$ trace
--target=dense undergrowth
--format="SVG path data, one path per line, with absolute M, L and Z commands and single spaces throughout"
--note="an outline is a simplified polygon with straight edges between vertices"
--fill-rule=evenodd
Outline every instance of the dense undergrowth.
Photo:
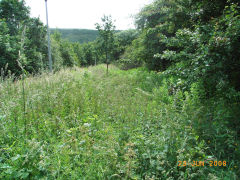
M 13 83 L 11 78 L 0 83 L 0 179 L 236 179 L 240 174 L 239 160 L 240 156 L 239 140 L 236 132 L 224 121 L 232 115 L 226 110 L 219 111 L 225 104 L 214 104 L 214 102 L 200 103 L 197 85 L 193 85 L 190 92 L 173 91 L 169 82 L 162 73 L 149 72 L 143 69 L 135 69 L 127 71 L 122 71 L 112 66 L 107 77 L 104 66 L 100 66 L 83 69 L 78 68 L 63 70 L 52 75 L 44 74 L 37 77 L 30 77 L 24 81 L 17 81 Z M 189 163 L 204 161 L 204 166 L 183 165 L 178 161 L 185 161 Z M 218 166 L 211 165 L 211 161 L 218 161 Z M 226 166 L 220 163 L 226 161 Z

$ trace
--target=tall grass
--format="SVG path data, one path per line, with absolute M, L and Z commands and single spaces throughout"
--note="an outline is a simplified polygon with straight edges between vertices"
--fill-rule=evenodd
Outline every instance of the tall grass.
M 0 179 L 215 179 L 227 178 L 232 179 L 237 178 L 237 161 L 229 161 L 226 167 L 199 167 L 186 166 L 178 167 L 178 161 L 186 161 L 190 162 L 200 160 L 206 161 L 210 159 L 217 160 L 215 154 L 209 152 L 210 144 L 199 135 L 196 123 L 204 119 L 203 115 L 205 111 L 203 107 L 198 106 L 190 95 L 179 92 L 174 95 L 169 95 L 167 84 L 161 75 L 140 70 L 122 71 L 111 65 L 107 77 L 104 65 L 83 69 L 76 68 L 63 70 L 54 74 L 43 74 L 36 77 L 30 77 L 25 80 L 24 99 L 22 93 L 21 80 L 13 82 L 11 78 L 0 83 Z M 25 102 L 25 110 L 21 107 Z M 239 148 L 238 144 L 233 147 Z M 27 132 L 25 137 L 25 127 Z

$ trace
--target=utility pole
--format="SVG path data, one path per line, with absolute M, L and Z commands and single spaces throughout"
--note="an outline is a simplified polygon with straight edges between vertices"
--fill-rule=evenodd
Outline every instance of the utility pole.
M 50 34 L 49 30 L 48 17 L 48 11 L 47 4 L 47 0 L 45 0 L 46 12 L 46 17 L 47 27 L 48 41 L 48 50 L 49 64 L 49 69 L 52 74 L 52 62 L 51 51 L 51 47 Z

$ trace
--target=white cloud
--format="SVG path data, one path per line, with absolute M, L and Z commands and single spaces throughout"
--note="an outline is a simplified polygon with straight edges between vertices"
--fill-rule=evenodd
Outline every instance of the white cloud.
M 115 24 L 118 29 L 126 29 L 134 27 L 133 20 L 130 16 L 137 13 L 146 4 L 150 3 L 153 0 L 48 0 L 49 24 L 51 28 L 75 28 L 96 29 L 94 24 L 101 21 L 101 17 L 105 14 L 110 15 L 116 20 Z M 41 20 L 45 23 L 46 22 L 45 7 L 45 0 L 25 0 L 27 5 L 31 8 L 31 16 L 37 17 L 39 16 Z

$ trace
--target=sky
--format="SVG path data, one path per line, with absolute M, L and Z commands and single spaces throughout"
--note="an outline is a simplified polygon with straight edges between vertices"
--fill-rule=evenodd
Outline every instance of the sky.
M 68 28 L 91 29 L 95 29 L 95 23 L 100 23 L 102 15 L 111 15 L 115 23 L 116 29 L 120 30 L 124 30 L 134 28 L 134 25 L 132 16 L 138 13 L 146 4 L 150 4 L 153 0 L 48 0 L 49 26 L 52 28 Z M 25 0 L 27 6 L 31 7 L 31 17 L 40 17 L 41 21 L 46 25 L 46 21 L 45 0 Z

